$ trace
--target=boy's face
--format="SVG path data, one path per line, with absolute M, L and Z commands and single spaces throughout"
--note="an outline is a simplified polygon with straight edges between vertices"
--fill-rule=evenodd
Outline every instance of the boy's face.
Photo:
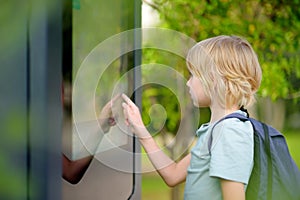
M 195 75 L 191 75 L 191 76 L 188 81 L 186 85 L 189 87 L 189 92 L 191 96 L 194 106 L 199 107 L 209 107 L 210 105 L 210 101 L 209 97 L 205 95 L 204 91 L 203 86 L 199 78 L 194 76 Z

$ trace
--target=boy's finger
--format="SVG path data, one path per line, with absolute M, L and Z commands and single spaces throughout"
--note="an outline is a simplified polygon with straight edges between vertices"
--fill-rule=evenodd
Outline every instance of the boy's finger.
M 124 101 L 122 104 L 124 117 L 125 119 L 125 123 L 128 127 L 129 126 L 128 117 L 128 113 L 127 115 L 128 109 L 127 105 L 128 106 Z
M 124 110 L 127 109 L 127 103 L 124 102 L 123 101 L 122 106 Z
M 129 97 L 124 94 L 122 94 L 122 97 L 127 104 L 131 106 L 134 105 L 134 104 Z
M 120 97 L 121 97 L 121 94 L 118 94 L 116 95 L 109 101 L 114 102 Z
M 124 101 L 122 104 L 123 109 L 123 113 L 126 119 L 128 116 L 128 106 Z

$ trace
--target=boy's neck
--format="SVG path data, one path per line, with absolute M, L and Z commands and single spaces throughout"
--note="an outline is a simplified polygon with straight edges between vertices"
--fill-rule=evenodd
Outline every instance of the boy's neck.
M 227 115 L 232 113 L 238 110 L 239 110 L 239 106 L 234 106 L 231 108 L 222 108 L 219 106 L 212 106 L 210 107 L 211 113 L 210 123 L 213 123 L 219 120 Z

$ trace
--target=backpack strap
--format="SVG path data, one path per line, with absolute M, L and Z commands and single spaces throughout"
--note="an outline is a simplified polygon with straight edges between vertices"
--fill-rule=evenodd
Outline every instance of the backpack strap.
M 268 161 L 267 159 L 268 176 L 267 194 L 267 199 L 272 199 L 272 188 L 273 178 L 272 173 L 273 175 L 272 161 L 272 157 L 270 145 L 269 131 L 268 127 L 265 123 L 261 123 L 264 131 L 264 135 L 265 139 L 264 145 L 267 156 Z
M 241 114 L 237 113 L 233 113 L 226 116 L 215 123 L 211 130 L 211 131 L 208 142 L 208 146 L 209 154 L 211 154 L 211 149 L 213 137 L 213 131 L 216 125 L 223 121 L 224 120 L 232 118 L 236 118 L 244 122 L 248 120 L 249 120 L 249 115 L 247 111 L 245 110 L 241 110 L 244 111 L 247 113 L 247 116 L 245 116 Z

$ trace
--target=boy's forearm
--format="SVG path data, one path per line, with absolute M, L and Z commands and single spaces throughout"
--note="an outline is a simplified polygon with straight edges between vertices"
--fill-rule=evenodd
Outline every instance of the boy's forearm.
M 148 157 L 155 168 L 160 175 L 168 186 L 173 186 L 177 184 L 175 178 L 174 174 L 176 174 L 172 171 L 174 171 L 176 167 L 176 163 L 162 151 L 150 134 L 149 135 L 148 137 L 140 138 L 139 140 L 141 144 L 144 148 L 146 152 Z M 142 134 L 145 135 L 147 134 Z

